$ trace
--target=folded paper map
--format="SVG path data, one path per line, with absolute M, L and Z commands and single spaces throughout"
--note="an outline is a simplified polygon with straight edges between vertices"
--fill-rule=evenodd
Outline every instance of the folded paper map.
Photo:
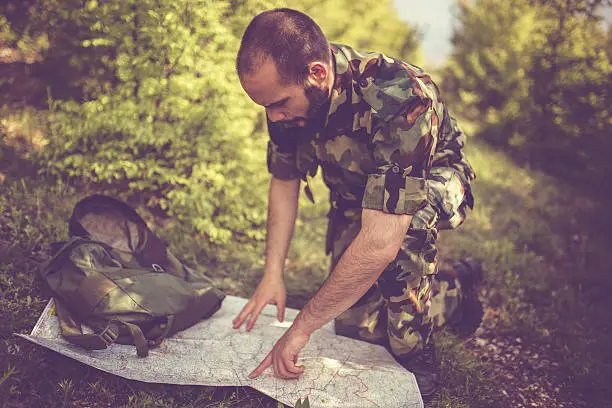
M 392 407 L 422 408 L 423 404 L 414 375 L 398 364 L 384 347 L 336 335 L 332 323 L 313 333 L 307 346 L 301 351 L 298 363 L 305 365 L 305 371 L 299 380 L 284 380 L 274 377 L 272 367 L 266 369 L 262 375 L 252 380 L 246 378 L 271 350 L 275 342 L 288 328 L 299 311 L 287 307 L 284 322 L 276 320 L 276 307 L 270 305 L 265 308 L 251 332 L 232 328 L 232 321 L 248 300 L 227 295 L 221 309 L 210 318 L 163 341 L 160 347 L 151 350 L 148 357 L 138 358 L 134 346 L 114 344 L 105 350 L 89 351 L 67 342 L 61 336 L 52 300 L 46 307 L 30 335 L 19 335 L 33 342 L 93 367 L 125 378 L 146 382 L 192 385 L 223 386 L 249 386 L 291 407 L 299 400 L 308 397 L 311 407 Z

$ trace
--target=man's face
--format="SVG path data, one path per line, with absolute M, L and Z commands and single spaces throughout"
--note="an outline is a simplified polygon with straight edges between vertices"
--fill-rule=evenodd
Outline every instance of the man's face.
M 315 125 L 315 122 L 320 120 L 326 112 L 327 103 L 329 99 L 329 87 L 324 84 L 313 81 L 306 81 L 305 85 L 293 84 L 286 85 L 281 83 L 280 77 L 273 60 L 267 58 L 258 71 L 251 75 L 247 75 L 240 79 L 245 91 L 254 102 L 265 107 L 268 118 L 273 122 L 288 127 Z

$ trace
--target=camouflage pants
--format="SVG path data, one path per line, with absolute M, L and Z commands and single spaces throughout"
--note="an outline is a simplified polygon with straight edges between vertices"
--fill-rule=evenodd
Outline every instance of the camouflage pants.
M 342 335 L 389 347 L 390 351 L 398 357 L 406 356 L 421 349 L 429 340 L 434 329 L 442 326 L 458 318 L 461 299 L 461 287 L 458 281 L 451 277 L 443 278 L 437 274 L 437 256 L 436 241 L 437 237 L 438 211 L 430 204 L 414 215 L 405 239 L 395 260 L 388 265 L 376 283 L 349 309 L 340 315 L 335 321 L 336 333 Z M 361 226 L 361 209 L 336 210 L 332 207 L 328 229 L 328 250 L 332 255 L 332 269 L 348 246 L 356 236 Z

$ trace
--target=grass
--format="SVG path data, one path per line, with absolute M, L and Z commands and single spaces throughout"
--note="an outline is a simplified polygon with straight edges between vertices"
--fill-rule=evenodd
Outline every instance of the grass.
M 558 383 L 564 385 L 569 399 L 579 395 L 592 406 L 604 406 L 609 400 L 606 380 L 612 372 L 610 355 L 607 351 L 612 342 L 609 319 L 604 316 L 612 305 L 610 298 L 606 295 L 612 287 L 612 277 L 609 273 L 612 256 L 606 249 L 610 247 L 611 236 L 609 226 L 610 220 L 603 217 L 605 204 L 575 193 L 573 188 L 562 181 L 533 171 L 528 168 L 518 168 L 508 157 L 481 144 L 474 143 L 468 151 L 479 177 L 474 186 L 478 206 L 459 233 L 442 234 L 440 243 L 445 255 L 455 259 L 468 254 L 484 260 L 489 304 L 499 318 L 496 329 L 499 333 L 513 334 L 538 344 L 550 344 L 560 364 L 557 374 Z
M 530 342 L 551 344 L 557 357 L 559 382 L 565 384 L 568 399 L 580 396 L 594 406 L 604 406 L 611 397 L 605 380 L 612 374 L 612 363 L 608 350 L 612 343 L 608 312 L 612 307 L 610 266 L 610 220 L 604 218 L 603 204 L 583 195 L 577 195 L 569 184 L 526 168 L 520 168 L 504 154 L 472 139 L 467 152 L 479 178 L 474 183 L 476 207 L 460 230 L 440 233 L 440 258 L 445 261 L 471 255 L 484 261 L 487 284 L 485 294 L 490 309 L 497 317 L 495 330 L 501 333 L 516 334 Z M 48 255 L 50 243 L 67 237 L 67 220 L 75 203 L 91 191 L 77 190 L 74 186 L 41 178 L 19 177 L 17 166 L 5 172 L 0 198 L 0 407 L 277 407 L 275 401 L 249 388 L 229 387 L 197 387 L 139 383 L 104 373 L 17 338 L 13 333 L 26 333 L 30 331 L 49 298 L 35 277 L 36 268 Z M 220 288 L 232 294 L 248 297 L 255 287 L 263 269 L 262 246 L 250 252 L 238 247 L 210 247 L 185 231 L 186 227 L 174 222 L 162 224 L 143 208 L 136 208 L 171 245 L 174 252 L 187 261 L 208 268 Z M 443 331 L 438 337 L 443 368 L 444 387 L 431 407 L 504 407 L 505 402 L 498 390 L 501 379 L 494 376 L 489 365 L 472 355 L 461 340 Z M 301 307 L 326 277 L 328 262 L 323 246 L 327 207 L 325 190 L 320 181 L 314 190 L 319 205 L 313 206 L 303 199 L 295 237 L 285 266 L 290 307 Z M 5 136 L 0 145 L 5 156 L 15 154 Z

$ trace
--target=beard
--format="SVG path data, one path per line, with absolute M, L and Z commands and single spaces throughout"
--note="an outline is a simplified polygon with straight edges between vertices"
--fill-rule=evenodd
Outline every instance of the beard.
M 291 120 L 278 122 L 279 125 L 286 128 L 303 127 L 298 125 L 299 120 L 305 122 L 304 128 L 316 130 L 323 126 L 328 109 L 330 100 L 328 86 L 322 89 L 313 85 L 307 85 L 304 89 L 305 95 L 309 103 L 309 105 L 306 113 L 306 117 L 297 117 Z
M 307 112 L 307 121 L 316 121 L 324 119 L 324 118 L 327 113 L 330 99 L 329 94 L 329 89 L 326 87 L 322 89 L 312 85 L 308 85 L 305 89 L 305 95 L 309 102 L 309 106 Z

